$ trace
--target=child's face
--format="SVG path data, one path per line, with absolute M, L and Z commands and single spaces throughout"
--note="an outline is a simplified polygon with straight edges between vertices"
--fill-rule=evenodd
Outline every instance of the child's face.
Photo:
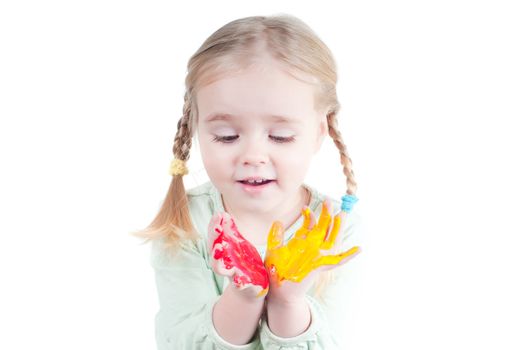
M 268 212 L 298 198 L 300 187 L 308 170 L 312 157 L 318 150 L 327 132 L 326 119 L 322 112 L 315 111 L 314 100 L 314 87 L 298 80 L 287 74 L 270 61 L 260 63 L 234 75 L 228 75 L 223 78 L 201 88 L 197 91 L 198 119 L 197 131 L 201 155 L 209 178 L 222 194 L 227 202 L 240 208 L 254 212 Z M 252 187 L 248 188 L 239 181 L 253 176 L 276 180 L 260 188 Z M 231 115 L 230 119 L 209 121 L 212 115 L 227 114 Z M 280 122 L 271 116 L 285 116 L 291 120 L 287 122 Z M 216 137 L 225 139 L 215 141 Z

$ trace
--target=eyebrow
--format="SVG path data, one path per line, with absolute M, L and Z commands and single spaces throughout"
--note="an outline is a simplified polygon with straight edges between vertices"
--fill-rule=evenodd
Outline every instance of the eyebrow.
M 231 114 L 219 113 L 215 113 L 210 115 L 205 119 L 206 124 L 207 123 L 211 123 L 217 121 L 229 121 L 239 119 L 238 117 Z M 288 117 L 277 115 L 269 115 L 265 117 L 265 119 L 270 120 L 274 121 L 272 122 L 283 123 L 300 124 L 301 122 L 300 120 Z

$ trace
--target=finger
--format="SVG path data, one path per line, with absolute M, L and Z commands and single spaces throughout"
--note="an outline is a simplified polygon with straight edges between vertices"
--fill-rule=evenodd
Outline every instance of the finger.
M 307 229 L 312 226 L 311 219 L 311 211 L 309 207 L 304 205 L 302 209 L 302 211 L 303 219 L 304 219 L 302 227 Z
M 280 221 L 274 221 L 268 235 L 267 244 L 267 250 L 273 250 L 278 248 L 282 246 L 283 244 L 283 238 L 284 230 L 283 226 Z
M 330 213 L 331 209 L 331 203 L 329 199 L 325 199 L 323 203 L 322 209 L 320 214 L 319 219 L 315 227 L 311 230 L 309 234 L 315 244 L 321 244 L 326 236 L 329 226 L 332 220 Z
M 320 257 L 314 264 L 316 268 L 323 266 L 331 266 L 331 268 L 335 267 L 340 264 L 344 263 L 344 258 L 346 262 L 350 260 L 351 258 L 355 256 L 360 252 L 360 248 L 357 246 L 355 246 L 345 252 L 335 255 L 328 255 Z M 349 260 L 345 258 L 351 257 Z
M 338 266 L 346 264 L 348 261 L 352 259 L 361 252 L 360 247 L 359 250 L 353 254 L 348 256 L 343 259 L 336 265 L 334 265 L 335 267 Z
M 341 217 L 342 212 L 338 214 L 335 217 L 333 221 L 333 225 L 330 232 L 326 235 L 326 239 L 324 241 L 321 245 L 320 249 L 324 250 L 328 250 L 332 248 L 339 233 L 341 225 Z
M 301 227 L 297 230 L 294 236 L 294 238 L 303 239 L 305 239 L 308 232 L 311 230 L 315 223 L 315 218 L 309 207 L 305 206 L 304 206 L 302 210 L 303 219 L 303 223 Z
M 308 229 L 310 230 L 314 230 L 313 229 L 316 223 L 316 218 L 313 212 L 310 211 L 309 216 L 310 214 L 310 225 Z
M 334 265 L 326 265 L 322 267 L 322 269 L 326 268 L 329 270 L 330 270 L 338 266 L 344 265 L 345 264 L 356 256 L 362 251 L 360 247 L 353 247 L 359 249 L 354 253 L 342 259 L 341 261 Z

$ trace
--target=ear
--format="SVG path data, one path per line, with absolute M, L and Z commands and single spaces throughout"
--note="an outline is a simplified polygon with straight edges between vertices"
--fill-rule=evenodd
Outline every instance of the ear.
M 328 130 L 327 119 L 325 114 L 321 114 L 318 119 L 317 126 L 317 130 L 315 148 L 315 153 L 317 153 L 320 149 L 323 142 L 325 138 L 328 134 Z

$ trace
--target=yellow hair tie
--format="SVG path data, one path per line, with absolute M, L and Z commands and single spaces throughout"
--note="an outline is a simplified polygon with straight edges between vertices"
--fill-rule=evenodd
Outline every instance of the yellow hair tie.
M 169 174 L 174 176 L 176 175 L 180 175 L 184 176 L 184 175 L 188 174 L 188 170 L 186 166 L 185 161 L 175 158 L 174 158 L 171 163 L 169 171 Z

